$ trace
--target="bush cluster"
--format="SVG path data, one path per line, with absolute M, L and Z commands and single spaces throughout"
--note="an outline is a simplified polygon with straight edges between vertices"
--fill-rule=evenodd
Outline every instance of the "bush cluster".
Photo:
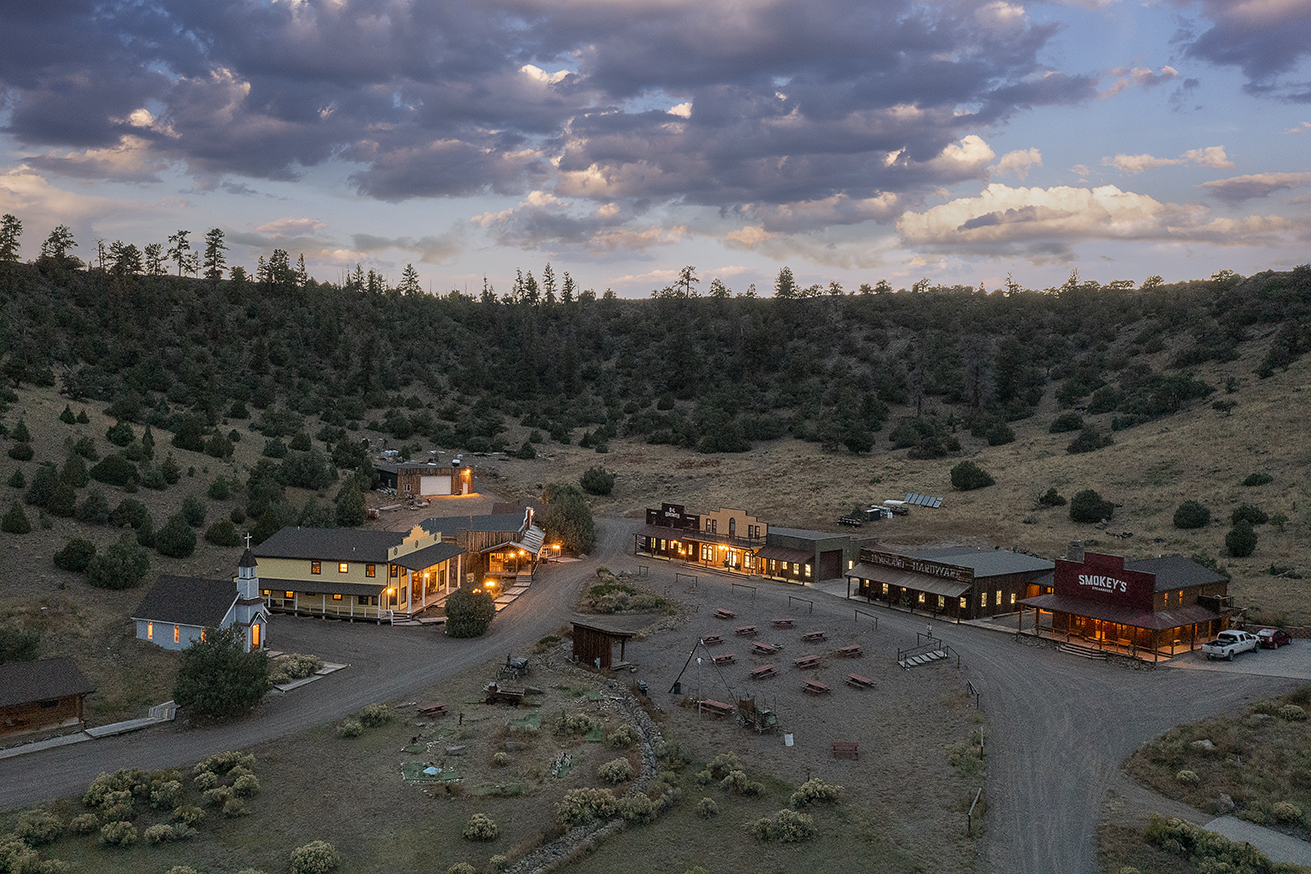
M 1109 518 L 1113 515 L 1115 506 L 1112 502 L 1104 500 L 1096 490 L 1086 489 L 1077 493 L 1071 502 L 1069 514 L 1072 521 L 1086 523 L 1095 523 Z
M 292 850 L 290 857 L 292 874 L 330 874 L 340 863 L 340 858 L 333 845 L 321 840 L 316 840 Z
M 294 653 L 282 656 L 272 661 L 269 667 L 269 680 L 271 685 L 279 685 L 308 677 L 323 667 L 324 663 L 322 659 L 315 655 Z
M 813 804 L 830 804 L 836 802 L 843 790 L 841 785 L 828 784 L 818 778 L 812 778 L 801 785 L 790 797 L 790 803 L 792 807 L 798 809 Z
M 1195 500 L 1188 500 L 1181 503 L 1174 513 L 1173 520 L 1174 527 L 1185 530 L 1205 527 L 1210 521 L 1211 515 L 1210 510 Z
M 600 496 L 611 495 L 617 474 L 605 471 L 603 467 L 595 466 L 586 470 L 580 478 L 579 483 L 588 494 Z
M 359 715 L 359 719 L 362 725 L 367 728 L 376 728 L 390 723 L 394 717 L 394 713 L 386 703 L 374 703 L 363 708 Z
M 556 818 L 566 828 L 596 819 L 610 819 L 617 814 L 617 802 L 614 795 L 608 789 L 590 788 L 579 788 L 567 791 L 556 807 Z
M 638 794 L 621 798 L 617 804 L 617 813 L 627 822 L 633 824 L 642 824 L 654 821 L 658 813 L 655 803 L 646 795 Z
M 1176 818 L 1165 819 L 1154 813 L 1144 835 L 1148 842 L 1193 863 L 1199 871 L 1261 872 L 1272 871 L 1273 867 L 1268 857 L 1246 842 L 1235 842 L 1195 824 Z
M 607 737 L 607 742 L 612 746 L 622 748 L 632 747 L 638 741 L 638 733 L 634 727 L 626 723 L 618 725 Z
M 750 827 L 751 834 L 760 841 L 775 840 L 786 843 L 794 843 L 813 839 L 817 832 L 812 816 L 789 809 L 782 809 L 773 818 L 765 817 L 756 820 Z
M 702 797 L 698 803 L 696 809 L 697 815 L 703 818 L 710 818 L 718 815 L 719 811 L 718 805 L 712 797 Z
M 598 724 L 588 715 L 579 713 L 560 717 L 557 721 L 556 728 L 556 734 L 563 735 L 578 735 L 590 733 Z
M 617 784 L 626 782 L 633 777 L 633 767 L 627 758 L 616 758 L 599 766 L 597 771 L 599 779 L 606 783 Z
M 1039 497 L 1038 503 L 1044 506 L 1064 506 L 1067 502 L 1066 498 L 1059 494 L 1055 487 L 1051 487 L 1048 491 Z
M 482 813 L 474 813 L 462 831 L 462 836 L 465 840 L 476 841 L 488 841 L 495 840 L 500 834 L 498 825 L 488 816 Z
M 973 461 L 965 460 L 954 466 L 951 470 L 950 475 L 952 486 L 961 491 L 972 490 L 989 486 L 995 484 L 994 478 Z

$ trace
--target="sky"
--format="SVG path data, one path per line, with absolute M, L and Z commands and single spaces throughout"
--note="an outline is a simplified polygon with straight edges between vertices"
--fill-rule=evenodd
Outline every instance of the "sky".
M 1028 4 L 1005 0 L 188 0 L 0 0 L 0 210 L 23 221 L 21 258 L 34 259 L 52 227 L 69 225 L 84 260 L 95 256 L 97 239 L 146 245 L 187 229 L 195 245 L 211 227 L 224 230 L 230 263 L 248 267 L 277 248 L 304 258 L 312 276 L 336 283 L 358 263 L 397 283 L 406 264 L 414 264 L 425 290 L 508 293 L 516 271 L 569 273 L 579 288 L 643 298 L 694 266 L 703 295 L 717 278 L 735 292 L 768 296 L 785 264 L 801 285 L 914 284 L 1051 287 L 1077 273 L 1085 281 L 1204 278 L 1218 271 L 1284 270 L 1311 259 L 1311 0 L 1085 0 Z

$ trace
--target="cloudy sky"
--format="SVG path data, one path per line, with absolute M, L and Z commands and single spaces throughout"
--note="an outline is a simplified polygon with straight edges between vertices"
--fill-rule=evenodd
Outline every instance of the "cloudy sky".
M 784 263 L 802 284 L 930 281 L 999 287 L 1008 274 L 1030 288 L 1059 284 L 1076 268 L 1084 279 L 1197 278 L 1228 268 L 1244 274 L 1311 261 L 1311 0 L 1074 0 L 1062 3 L 954 0 L 171 0 L 0 0 L 0 209 L 24 221 L 23 257 L 32 258 L 52 226 L 71 225 L 86 259 L 97 241 L 162 242 L 177 229 L 226 231 L 232 262 L 249 266 L 276 247 L 304 257 L 315 277 L 335 281 L 358 262 L 395 280 L 410 261 L 432 291 L 481 290 L 484 275 L 503 294 L 518 269 L 569 271 L 580 287 L 644 297 L 693 264 L 705 289 L 713 278 L 767 295 Z

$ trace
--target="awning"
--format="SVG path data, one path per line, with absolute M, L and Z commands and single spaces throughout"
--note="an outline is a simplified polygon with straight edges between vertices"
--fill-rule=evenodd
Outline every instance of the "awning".
M 682 541 L 701 540 L 701 533 L 696 529 L 678 529 L 670 527 L 646 525 L 636 532 L 637 535 L 652 538 L 663 538 L 669 540 Z
M 1187 605 L 1170 610 L 1154 611 L 1144 611 L 1072 597 L 1067 595 L 1047 594 L 1024 599 L 1019 602 L 1022 606 L 1086 617 L 1133 627 L 1151 630 L 1166 630 L 1221 619 L 1220 615 L 1200 605 Z
M 801 550 L 775 546 L 764 546 L 755 552 L 756 557 L 762 559 L 790 562 L 798 564 L 808 564 L 813 563 L 814 559 L 813 553 Z
M 906 589 L 953 598 L 958 597 L 971 589 L 972 584 L 925 574 L 903 571 L 888 567 L 861 562 L 856 565 L 846 573 L 846 577 L 880 583 L 884 583 Z
M 536 556 L 542 550 L 545 540 L 545 531 L 534 524 L 530 524 L 527 530 L 524 534 L 520 542 L 522 548 Z
M 442 542 L 393 559 L 391 563 L 415 571 L 424 570 L 449 560 L 464 552 L 464 548 L 449 542 Z

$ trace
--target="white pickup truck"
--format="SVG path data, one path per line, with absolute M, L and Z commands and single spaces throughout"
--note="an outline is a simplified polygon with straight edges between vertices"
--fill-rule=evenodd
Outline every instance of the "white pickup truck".
M 1227 630 L 1219 633 L 1216 638 L 1202 645 L 1201 650 L 1208 660 L 1216 658 L 1224 658 L 1231 661 L 1236 654 L 1248 651 L 1256 651 L 1260 649 L 1260 641 L 1256 636 L 1248 632 L 1233 630 Z

